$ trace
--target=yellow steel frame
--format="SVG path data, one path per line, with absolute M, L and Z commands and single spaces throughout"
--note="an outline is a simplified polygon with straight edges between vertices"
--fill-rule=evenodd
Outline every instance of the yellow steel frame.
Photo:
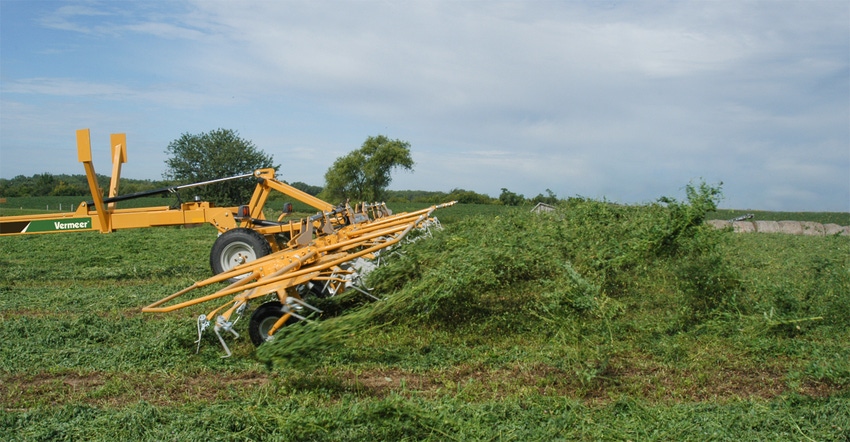
M 325 212 L 335 209 L 332 205 L 276 179 L 274 169 L 259 169 L 252 174 L 259 180 L 249 204 L 249 218 L 237 220 L 237 207 L 216 207 L 208 202 L 182 202 L 179 207 L 161 206 L 140 208 L 118 209 L 115 202 L 104 203 L 103 193 L 98 184 L 92 159 L 90 129 L 81 129 L 76 132 L 78 161 L 83 164 L 92 200 L 93 208 L 83 201 L 74 212 L 37 215 L 9 216 L 0 218 L 0 235 L 59 233 L 74 231 L 97 231 L 104 233 L 125 229 L 180 225 L 189 226 L 209 223 L 222 233 L 237 227 L 246 227 L 254 229 L 268 237 L 273 250 L 280 250 L 277 244 L 270 235 L 286 232 L 295 236 L 301 227 L 302 223 L 278 223 L 268 226 L 255 224 L 255 220 L 265 220 L 263 208 L 272 191 L 277 191 Z M 126 134 L 110 134 L 112 173 L 108 194 L 108 198 L 117 197 L 122 166 L 127 160 Z M 41 229 L 30 228 L 39 225 L 46 227 Z M 69 223 L 70 219 L 78 222 Z
M 142 308 L 144 313 L 167 313 L 228 297 L 232 298 L 199 318 L 203 320 L 214 319 L 217 325 L 230 324 L 234 313 L 241 313 L 250 301 L 271 295 L 277 297 L 285 305 L 290 298 L 301 300 L 295 288 L 310 281 L 329 280 L 341 282 L 337 274 L 347 272 L 339 266 L 361 257 L 373 257 L 377 252 L 397 244 L 414 228 L 424 226 L 432 220 L 431 215 L 437 209 L 450 206 L 452 202 L 412 212 L 384 216 L 378 219 L 347 225 L 330 233 L 316 232 L 307 229 L 300 234 L 311 236 L 309 244 L 301 247 L 296 246 L 268 255 L 202 281 L 197 282 L 186 288 Z M 200 289 L 229 280 L 239 275 L 243 278 L 211 293 L 196 295 L 190 299 L 176 302 L 180 299 Z M 268 330 L 271 337 L 289 318 L 291 313 L 286 313 Z M 229 350 L 223 340 L 221 341 L 229 355 Z

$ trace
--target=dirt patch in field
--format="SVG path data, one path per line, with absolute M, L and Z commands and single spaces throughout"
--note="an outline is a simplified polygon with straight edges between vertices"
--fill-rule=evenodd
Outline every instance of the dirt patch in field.
M 245 394 L 269 384 L 272 375 L 254 372 L 229 375 L 225 377 L 218 375 L 207 375 L 189 376 L 162 374 L 95 373 L 41 373 L 33 375 L 20 375 L 4 376 L 0 385 L 0 395 L 5 409 L 25 409 L 41 406 L 53 406 L 71 403 L 85 403 L 98 406 L 118 407 L 143 400 L 157 406 L 179 405 L 189 402 L 211 402 L 231 398 L 235 395 Z
M 582 379 L 571 373 L 543 364 L 501 369 L 467 365 L 425 372 L 413 372 L 391 368 L 360 371 L 337 370 L 314 375 L 304 374 L 299 382 L 278 373 L 253 372 L 226 374 L 171 375 L 166 373 L 146 374 L 111 373 L 46 373 L 4 376 L 0 385 L 0 397 L 7 411 L 25 410 L 37 407 L 81 403 L 97 406 L 120 407 L 144 401 L 156 406 L 178 406 L 188 403 L 212 403 L 242 397 L 248 398 L 263 394 L 269 397 L 284 397 L 301 394 L 306 390 L 331 391 L 331 397 L 352 394 L 364 397 L 382 398 L 391 394 L 433 398 L 444 396 L 463 397 L 473 401 L 497 400 L 505 397 L 535 395 L 572 397 L 581 399 L 589 405 L 604 405 L 621 396 L 639 397 L 650 402 L 712 402 L 739 399 L 771 399 L 790 392 L 815 397 L 826 397 L 842 391 L 840 386 L 806 380 L 791 388 L 785 373 L 774 369 L 753 370 L 721 369 L 711 373 L 699 373 L 686 370 L 654 367 L 613 369 L 593 379 Z
M 364 372 L 344 372 L 337 374 L 353 385 L 354 390 L 368 396 L 383 397 L 391 393 L 429 397 L 462 395 L 472 400 L 488 400 L 511 396 L 534 394 L 580 398 L 591 404 L 605 405 L 623 394 L 642 398 L 652 402 L 709 402 L 739 399 L 771 399 L 790 392 L 815 397 L 826 397 L 842 390 L 839 386 L 811 381 L 803 382 L 792 389 L 785 374 L 778 370 L 723 369 L 709 374 L 662 368 L 612 370 L 594 379 L 581 379 L 575 375 L 554 367 L 539 364 L 532 367 L 505 369 L 489 369 L 473 366 L 463 366 L 437 372 L 415 373 L 392 369 L 387 369 Z

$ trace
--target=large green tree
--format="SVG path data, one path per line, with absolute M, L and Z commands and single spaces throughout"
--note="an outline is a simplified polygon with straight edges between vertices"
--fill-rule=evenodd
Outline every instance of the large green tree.
M 325 187 L 321 196 L 330 201 L 350 199 L 354 201 L 380 201 L 384 199 L 386 190 L 392 180 L 391 174 L 394 169 L 401 168 L 412 172 L 414 163 L 411 156 L 410 143 L 399 140 L 391 140 L 383 135 L 369 136 L 359 149 L 336 159 L 325 175 Z
M 217 129 L 206 133 L 196 134 L 185 133 L 168 145 L 165 153 L 171 156 L 166 160 L 167 170 L 163 177 L 181 184 L 196 183 L 230 177 L 253 172 L 255 169 L 272 167 L 279 169 L 280 165 L 274 166 L 272 157 L 257 148 L 251 141 L 240 138 L 236 131 L 228 129 Z M 248 203 L 256 182 L 252 177 L 218 183 L 192 188 L 192 194 L 217 204 L 226 206 L 244 204 Z
M 526 201 L 524 195 L 515 193 L 510 191 L 506 188 L 502 188 L 501 193 L 499 197 L 499 201 L 503 204 L 509 206 L 517 206 L 522 204 Z

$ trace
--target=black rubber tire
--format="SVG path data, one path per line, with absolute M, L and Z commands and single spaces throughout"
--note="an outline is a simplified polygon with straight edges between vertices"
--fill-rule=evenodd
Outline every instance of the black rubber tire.
M 252 261 L 270 254 L 272 251 L 271 246 L 263 235 L 253 230 L 246 228 L 236 228 L 220 235 L 214 243 L 210 253 L 210 265 L 214 275 L 231 270 L 239 264 Z M 240 278 L 232 278 L 235 280 Z
M 268 331 L 283 315 L 283 305 L 277 301 L 270 301 L 261 305 L 252 313 L 249 324 L 249 334 L 252 342 L 255 346 L 259 346 L 273 338 L 268 336 Z M 299 321 L 293 315 L 285 322 L 284 327 Z

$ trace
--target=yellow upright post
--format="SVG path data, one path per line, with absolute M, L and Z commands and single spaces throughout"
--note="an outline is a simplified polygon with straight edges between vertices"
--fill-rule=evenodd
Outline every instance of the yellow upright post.
M 121 171 L 121 165 L 127 161 L 126 144 L 126 134 L 110 134 L 110 140 L 112 159 L 112 173 L 108 197 L 111 198 L 117 196 Z M 110 210 L 114 209 L 116 204 L 114 201 L 107 204 L 109 209 Z
M 89 186 L 95 206 L 101 232 L 106 233 L 110 231 L 109 218 L 104 207 L 103 199 L 99 189 L 95 172 L 92 160 L 90 136 L 90 129 L 81 129 L 76 131 L 77 139 L 78 161 L 83 163 L 85 170 Z

